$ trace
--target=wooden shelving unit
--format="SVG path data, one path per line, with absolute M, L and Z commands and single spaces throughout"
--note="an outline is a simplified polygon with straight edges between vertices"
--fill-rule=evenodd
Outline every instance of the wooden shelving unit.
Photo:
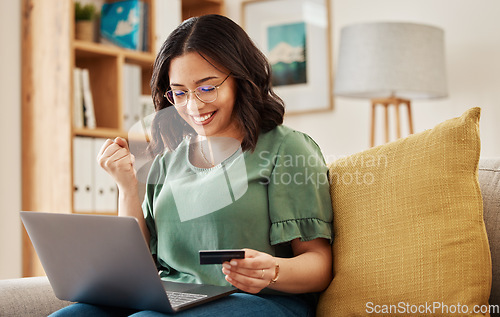
M 126 63 L 138 65 L 142 68 L 142 89 L 144 94 L 150 94 L 149 85 L 155 55 L 154 51 L 140 52 L 104 44 L 74 40 L 74 16 L 73 1 L 45 0 L 28 0 L 23 2 L 23 67 L 22 71 L 23 85 L 22 91 L 23 157 L 23 210 L 66 213 L 73 212 L 73 198 L 72 141 L 75 136 L 110 138 L 118 136 L 127 137 L 127 133 L 123 127 L 123 68 Z M 76 128 L 72 127 L 73 109 L 73 67 L 88 68 L 97 124 L 97 129 Z M 25 234 L 23 245 L 23 275 L 28 276 L 35 276 L 44 274 L 28 237 Z M 154 24 L 155 0 L 142 0 L 149 5 L 148 30 L 150 47 L 154 48 Z
M 74 40 L 74 14 L 73 1 L 49 0 L 25 0 L 22 5 L 22 149 L 22 182 L 23 210 L 48 212 L 69 213 L 73 212 L 73 138 L 77 136 L 105 138 L 128 137 L 123 125 L 123 69 L 125 64 L 139 65 L 142 70 L 142 94 L 150 94 L 149 82 L 155 57 L 154 46 L 155 34 L 155 0 L 142 0 L 149 5 L 148 22 L 150 51 L 146 52 L 135 51 L 104 44 Z M 93 129 L 81 128 L 77 129 L 72 126 L 73 119 L 73 70 L 76 67 L 89 69 L 90 83 L 93 97 L 97 128 Z M 208 0 L 197 1 L 185 0 L 181 4 L 186 15 L 196 15 L 210 13 L 224 13 L 224 1 Z M 37 276 L 45 274 L 28 237 L 24 232 L 23 243 L 23 276 Z

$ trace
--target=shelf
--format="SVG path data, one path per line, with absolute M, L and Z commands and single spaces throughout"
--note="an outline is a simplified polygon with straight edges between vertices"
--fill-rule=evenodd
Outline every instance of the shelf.
M 93 129 L 82 128 L 78 129 L 74 129 L 72 133 L 76 136 L 83 136 L 101 138 L 108 138 L 113 139 L 117 137 L 128 138 L 128 133 L 124 131 L 118 129 L 106 128 L 99 128 Z
M 122 131 L 118 129 L 103 128 L 90 129 L 86 128 L 73 129 L 73 135 L 76 136 L 92 137 L 97 138 L 106 138 L 113 139 L 117 137 L 121 137 L 126 139 L 130 139 L 149 142 L 149 137 L 142 134 L 135 133 L 131 134 L 125 131 Z
M 124 57 L 125 62 L 147 67 L 153 65 L 155 58 L 155 54 L 148 52 L 136 51 L 105 44 L 76 40 L 73 41 L 73 46 L 75 53 L 76 58 L 102 58 L 103 56 L 114 57 Z
M 183 0 L 182 2 L 183 6 L 196 6 L 196 5 L 200 6 L 200 2 L 199 0 Z M 204 4 L 201 4 L 202 6 L 206 6 L 208 4 L 213 4 L 222 5 L 224 4 L 224 0 L 203 0 Z

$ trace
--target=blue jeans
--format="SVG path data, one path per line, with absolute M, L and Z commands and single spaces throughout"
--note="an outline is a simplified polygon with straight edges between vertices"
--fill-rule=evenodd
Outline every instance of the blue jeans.
M 72 317 L 86 316 L 107 317 L 123 316 L 146 317 L 155 317 L 166 316 L 185 317 L 189 316 L 206 317 L 216 316 L 220 317 L 229 316 L 249 316 L 253 317 L 258 316 L 287 317 L 299 317 L 314 316 L 314 307 L 312 307 L 298 296 L 260 295 L 254 295 L 243 293 L 235 293 L 227 297 L 173 314 L 166 314 L 153 311 L 139 311 L 128 309 L 99 306 L 81 303 L 73 304 L 54 313 L 49 317 L 73 316 Z

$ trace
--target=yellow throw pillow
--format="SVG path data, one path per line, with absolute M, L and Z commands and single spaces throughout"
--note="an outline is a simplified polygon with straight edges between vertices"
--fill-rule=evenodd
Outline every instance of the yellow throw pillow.
M 477 175 L 480 150 L 479 127 L 480 108 L 472 108 L 459 117 L 444 122 L 431 129 L 336 161 L 330 165 L 331 192 L 334 217 L 333 270 L 334 278 L 328 289 L 322 294 L 318 307 L 318 316 L 488 316 L 475 310 L 485 311 L 491 287 L 491 264 L 489 247 L 483 217 L 482 200 Z

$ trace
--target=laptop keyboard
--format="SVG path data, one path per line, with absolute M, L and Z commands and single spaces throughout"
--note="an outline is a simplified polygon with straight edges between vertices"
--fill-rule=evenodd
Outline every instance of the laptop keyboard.
M 204 294 L 186 293 L 182 292 L 178 292 L 166 291 L 169 300 L 172 307 L 181 306 L 207 297 L 208 296 Z

